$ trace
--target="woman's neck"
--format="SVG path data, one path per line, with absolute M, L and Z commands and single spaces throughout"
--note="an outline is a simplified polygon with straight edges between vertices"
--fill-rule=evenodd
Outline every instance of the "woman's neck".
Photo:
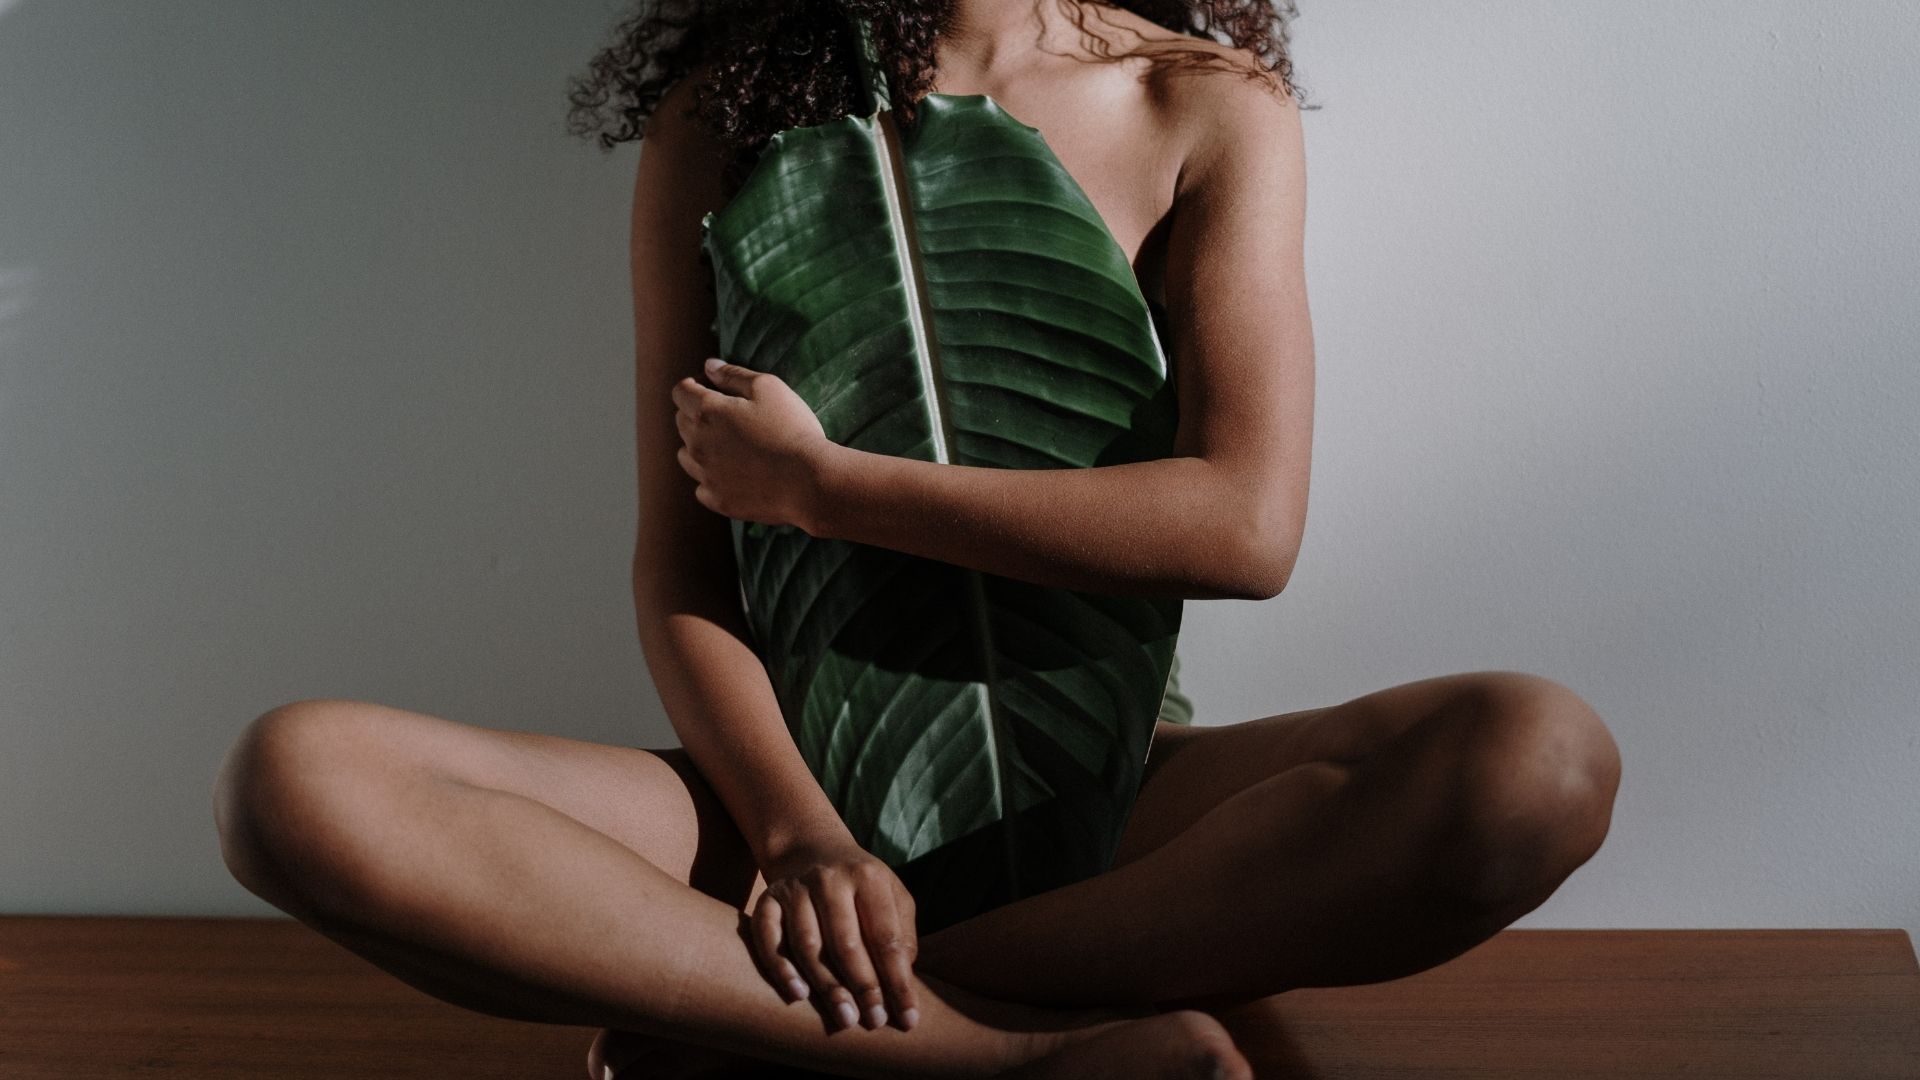
M 1072 40 L 1079 36 L 1079 27 L 1074 15 L 1082 0 L 954 0 L 951 22 L 942 34 L 939 49 L 942 70 L 964 72 L 974 78 L 989 79 L 1031 58 L 1036 48 L 1049 48 L 1054 42 Z

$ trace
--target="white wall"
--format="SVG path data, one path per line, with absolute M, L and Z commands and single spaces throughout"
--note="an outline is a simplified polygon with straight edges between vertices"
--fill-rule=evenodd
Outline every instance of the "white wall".
M 1541 671 L 1580 689 L 1615 726 L 1627 774 L 1607 848 L 1528 923 L 1571 926 L 1920 925 L 1920 759 L 1915 405 L 1920 405 L 1920 140 L 1914 139 L 1920 8 L 1889 2 L 1307 3 L 1296 56 L 1322 110 L 1309 116 L 1310 265 L 1320 366 L 1313 512 L 1294 583 L 1274 602 L 1190 604 L 1182 676 L 1208 724 L 1315 706 L 1426 675 L 1487 666 Z M 359 696 L 480 723 L 647 746 L 673 742 L 635 643 L 625 577 L 633 515 L 624 219 L 635 147 L 606 156 L 562 132 L 564 82 L 600 43 L 618 7 L 586 0 L 569 5 L 284 5 L 24 0 L 0 10 L 0 912 L 262 913 L 220 865 L 207 798 L 218 755 L 253 714 L 298 696 Z

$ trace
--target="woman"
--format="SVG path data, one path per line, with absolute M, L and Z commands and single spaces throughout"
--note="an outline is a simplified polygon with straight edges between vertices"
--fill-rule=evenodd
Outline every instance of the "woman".
M 685 1076 L 754 1058 L 852 1076 L 1249 1077 L 1232 1031 L 1269 994 L 1399 977 L 1458 955 L 1539 904 L 1603 842 L 1620 767 L 1611 736 L 1590 707 L 1558 682 L 1514 672 L 1483 671 L 1413 681 L 1331 705 L 1208 728 L 1161 722 L 1113 869 L 916 938 L 913 899 L 890 869 L 854 843 L 795 749 L 741 619 L 726 518 L 775 521 L 1053 586 L 1253 599 L 1276 595 L 1289 577 L 1304 525 L 1311 429 L 1312 347 L 1302 269 L 1304 169 L 1283 17 L 1263 2 L 1138 2 L 1109 6 L 1075 0 L 646 4 L 575 91 L 576 114 L 597 124 L 611 99 L 622 122 L 603 142 L 644 136 L 631 227 L 638 362 L 639 531 L 633 584 L 644 653 L 684 749 L 631 749 L 477 727 L 364 702 L 304 699 L 275 708 L 250 725 L 223 765 L 215 802 L 227 864 L 248 888 L 421 989 L 490 1014 L 606 1028 L 588 1055 L 594 1077 Z M 855 90 L 845 15 L 866 17 L 903 102 L 925 91 L 989 94 L 1043 136 L 1085 189 L 1171 323 L 1181 427 L 1176 456 L 1127 466 L 1045 471 L 912 467 L 827 444 L 807 406 L 773 375 L 701 362 L 717 352 L 698 221 L 723 204 L 769 133 L 846 113 Z M 1233 47 L 1170 28 L 1217 29 Z

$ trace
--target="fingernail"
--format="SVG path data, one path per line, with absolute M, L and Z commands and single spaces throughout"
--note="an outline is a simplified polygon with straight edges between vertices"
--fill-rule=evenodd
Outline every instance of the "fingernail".
M 917 1023 L 919 1018 L 917 1007 L 909 1007 L 902 1012 L 901 1016 L 905 1029 L 911 1030 Z
M 849 1028 L 856 1026 L 859 1022 L 858 1011 L 851 1002 L 843 1001 L 837 1003 L 837 1010 L 844 1027 Z
M 868 1011 L 868 1018 L 872 1028 L 877 1029 L 886 1025 L 887 1021 L 887 1012 L 882 1004 L 869 1004 Z
M 809 988 L 803 980 L 796 977 L 789 980 L 787 987 L 793 1001 L 803 1001 L 809 996 Z
M 712 370 L 722 365 L 724 362 L 721 358 L 715 357 L 708 357 L 705 361 L 705 366 L 708 370 Z

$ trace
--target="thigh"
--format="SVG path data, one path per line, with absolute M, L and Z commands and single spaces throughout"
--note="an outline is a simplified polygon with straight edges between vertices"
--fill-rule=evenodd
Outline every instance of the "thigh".
M 750 849 L 716 795 L 681 748 L 649 749 L 609 745 L 536 733 L 489 728 L 376 703 L 316 698 L 280 707 L 261 720 L 299 733 L 283 741 L 311 755 L 324 753 L 344 768 L 406 771 L 508 792 L 545 804 L 618 841 L 681 882 L 737 906 L 744 905 L 758 877 Z
M 1299 765 L 1317 761 L 1354 762 L 1373 754 L 1425 717 L 1436 713 L 1460 695 L 1477 692 L 1487 679 L 1507 673 L 1471 672 L 1420 679 L 1365 694 L 1343 703 L 1277 714 L 1227 725 L 1203 726 L 1160 723 L 1156 731 L 1139 793 L 1116 854 L 1116 867 L 1141 857 L 1179 834 L 1218 804 L 1247 787 Z

